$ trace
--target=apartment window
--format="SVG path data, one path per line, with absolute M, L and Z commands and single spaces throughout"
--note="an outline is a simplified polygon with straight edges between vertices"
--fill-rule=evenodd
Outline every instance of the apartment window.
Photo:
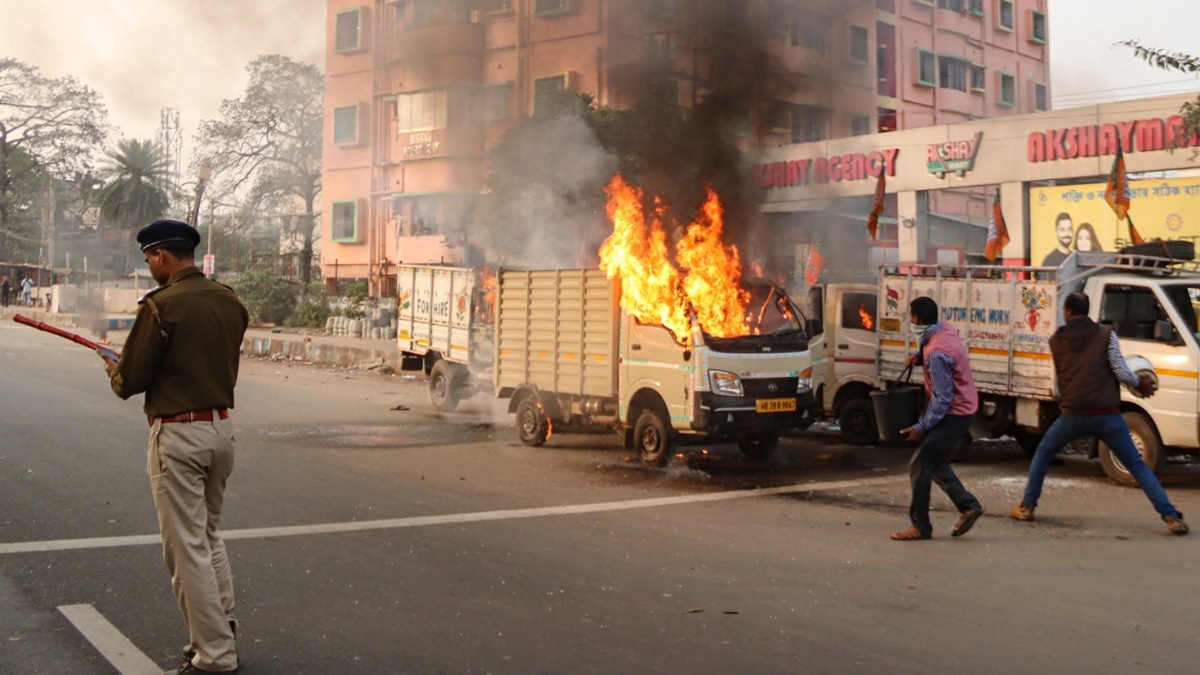
M 997 27 L 1004 30 L 1011 31 L 1014 29 L 1014 9 L 1012 0 L 997 0 Z
M 1035 10 L 1030 10 L 1029 19 L 1029 41 L 1041 44 L 1046 43 L 1046 14 Z
M 1016 79 L 1014 74 L 1006 72 L 999 72 L 1000 92 L 1000 105 L 1010 107 L 1016 105 Z
M 397 95 L 397 125 L 398 133 L 446 128 L 448 124 L 449 117 L 448 94 L 445 89 Z
M 576 0 L 535 0 L 534 13 L 538 16 L 542 16 L 560 14 L 568 12 L 574 9 Z
M 511 116 L 511 108 L 510 103 L 512 87 L 510 83 L 505 83 L 483 87 L 475 92 L 476 101 L 471 109 L 479 111 L 479 122 L 486 123 L 507 119 Z
M 335 22 L 335 51 L 340 53 L 356 51 L 362 48 L 361 40 L 362 8 L 337 12 Z
M 923 85 L 932 87 L 937 85 L 936 74 L 937 76 L 937 60 L 936 55 L 932 52 L 921 49 L 918 53 L 917 83 Z
M 969 0 L 969 9 L 971 13 L 977 16 L 984 16 L 984 0 Z
M 790 130 L 791 124 L 791 104 L 784 101 L 773 100 L 769 103 L 767 119 L 768 126 L 771 130 L 780 131 Z
M 663 20 L 673 20 L 677 18 L 679 7 L 679 0 L 645 0 L 645 13 L 651 17 Z
M 352 145 L 358 143 L 358 124 L 359 108 L 357 105 L 334 108 L 334 123 L 333 140 L 336 145 Z
M 895 0 L 876 0 L 876 8 L 882 11 L 894 14 L 896 10 Z
M 765 27 L 767 31 L 773 34 L 786 36 L 792 33 L 791 8 L 781 2 L 770 2 L 767 7 L 767 12 L 765 16 L 766 25 Z
M 946 9 L 960 12 L 964 11 L 965 5 L 964 7 L 965 0 L 938 0 L 938 7 L 942 9 Z
M 358 200 L 345 200 L 343 201 L 334 201 L 331 205 L 331 240 L 335 242 L 352 243 L 357 243 L 359 239 L 357 230 L 358 216 Z
M 513 0 L 484 0 L 483 7 L 485 13 L 493 14 L 506 13 L 513 11 Z
M 791 33 L 792 45 L 812 49 L 824 54 L 827 47 L 827 32 L 829 28 L 828 18 L 823 15 L 812 12 L 802 10 L 795 13 L 791 25 Z
M 970 65 L 970 89 L 975 92 L 980 92 L 984 91 L 986 87 L 985 82 L 985 70 L 983 66 L 975 65 Z
M 859 26 L 850 26 L 849 32 L 850 42 L 850 52 L 849 56 L 852 61 L 864 64 L 868 63 L 869 55 L 869 34 L 867 29 Z
M 554 76 L 556 77 L 538 78 L 534 84 L 534 114 L 545 114 L 558 109 L 563 96 L 566 91 L 566 75 Z
M 1044 111 L 1048 109 L 1047 92 L 1047 86 L 1043 83 L 1034 83 L 1033 87 L 1034 89 L 1035 108 L 1040 111 Z
M 804 105 L 796 105 L 791 112 L 791 142 L 799 143 L 823 140 L 827 137 L 826 133 L 828 114 L 826 109 L 814 106 Z
M 725 19 L 730 27 L 739 28 L 746 27 L 748 20 L 748 3 L 744 0 L 726 0 L 725 7 Z
M 870 115 L 851 115 L 851 136 L 857 136 L 872 134 L 873 119 Z
M 952 89 L 965 92 L 968 90 L 969 65 L 965 60 L 942 56 L 938 60 L 939 77 L 938 82 L 939 88 Z

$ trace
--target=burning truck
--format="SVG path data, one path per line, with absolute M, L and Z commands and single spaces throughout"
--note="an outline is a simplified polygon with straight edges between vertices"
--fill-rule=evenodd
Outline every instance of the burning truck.
M 746 456 L 759 459 L 772 455 L 784 430 L 806 428 L 813 420 L 812 367 L 804 318 L 781 287 L 768 283 L 744 284 L 737 249 L 722 243 L 723 213 L 717 194 L 710 192 L 702 213 L 672 248 L 660 213 L 647 220 L 641 210 L 641 194 L 618 177 L 608 185 L 608 214 L 614 230 L 600 250 L 600 269 L 498 270 L 494 288 L 472 291 L 462 284 L 461 296 L 474 300 L 463 306 L 460 336 L 473 340 L 455 359 L 421 357 L 431 381 L 431 397 L 437 406 L 444 384 L 456 391 L 490 390 L 508 401 L 521 442 L 540 447 L 556 433 L 607 427 L 617 430 L 644 464 L 664 465 L 680 441 L 735 442 Z M 490 302 L 488 331 L 471 331 L 470 318 L 481 314 L 473 304 Z M 432 297 L 427 306 L 447 307 L 446 336 L 458 301 L 448 296 L 444 301 Z M 473 348 L 493 356 L 490 367 L 471 366 Z M 405 331 L 402 299 L 401 349 L 412 348 L 416 330 Z

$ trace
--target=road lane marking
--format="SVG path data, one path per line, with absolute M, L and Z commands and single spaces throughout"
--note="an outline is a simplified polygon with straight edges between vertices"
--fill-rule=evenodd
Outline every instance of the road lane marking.
M 163 675 L 164 670 L 143 653 L 92 606 L 87 604 L 61 606 L 57 608 L 105 658 L 121 675 Z
M 227 530 L 220 533 L 225 540 L 236 540 L 324 534 L 470 523 L 565 515 L 575 515 L 670 506 L 874 486 L 908 481 L 908 476 L 883 476 L 863 479 L 802 484 L 691 495 L 610 502 L 516 509 L 364 521 Z M 21 542 L 0 544 L 0 555 L 161 544 L 158 534 L 132 536 L 52 540 L 37 542 Z

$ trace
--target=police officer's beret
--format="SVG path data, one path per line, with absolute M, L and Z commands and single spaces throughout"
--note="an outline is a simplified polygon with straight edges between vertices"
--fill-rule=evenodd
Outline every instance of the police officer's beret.
M 170 244 L 187 244 L 194 249 L 200 242 L 200 234 L 195 228 L 181 221 L 170 219 L 160 219 L 140 229 L 136 236 L 142 252 L 152 247 Z

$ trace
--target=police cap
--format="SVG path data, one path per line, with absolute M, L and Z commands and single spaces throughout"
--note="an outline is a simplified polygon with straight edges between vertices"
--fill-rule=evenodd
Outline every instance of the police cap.
M 200 234 L 195 228 L 181 221 L 170 219 L 160 219 L 140 229 L 135 237 L 143 252 L 155 246 L 167 246 L 171 248 L 187 248 L 194 249 L 200 242 Z

